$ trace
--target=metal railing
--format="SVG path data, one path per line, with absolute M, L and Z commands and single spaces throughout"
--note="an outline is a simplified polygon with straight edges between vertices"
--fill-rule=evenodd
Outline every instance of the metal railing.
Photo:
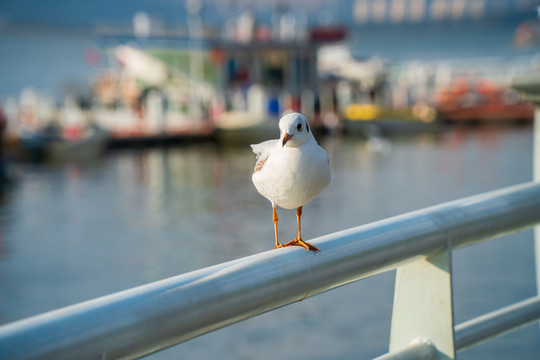
M 467 346 L 540 316 L 538 298 L 514 309 L 457 327 L 455 341 L 451 301 L 435 320 L 430 316 L 414 321 L 416 328 L 402 330 L 408 325 L 407 316 L 403 316 L 404 306 L 408 306 L 406 313 L 430 315 L 430 307 L 415 309 L 414 299 L 410 295 L 440 297 L 443 304 L 451 294 L 449 256 L 451 248 L 463 246 L 529 227 L 540 222 L 540 184 L 528 183 L 458 200 L 328 235 L 312 240 L 322 251 L 317 253 L 297 248 L 287 248 L 265 252 L 145 285 L 18 321 L 0 327 L 0 357 L 8 359 L 108 359 L 140 357 L 166 348 L 220 328 L 372 275 L 397 268 L 396 285 L 390 351 L 384 358 L 413 358 L 454 358 L 455 349 Z M 429 332 L 433 324 L 421 328 L 428 321 L 434 322 L 444 336 Z M 415 286 L 407 291 L 401 291 L 406 286 Z

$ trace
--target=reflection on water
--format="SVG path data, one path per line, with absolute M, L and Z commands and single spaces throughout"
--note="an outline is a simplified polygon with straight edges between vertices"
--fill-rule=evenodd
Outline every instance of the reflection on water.
M 257 193 L 250 180 L 255 157 L 249 147 L 221 147 L 212 143 L 179 148 L 119 151 L 110 153 L 99 162 L 84 165 L 24 166 L 19 182 L 0 208 L 0 322 L 4 323 L 56 308 L 272 248 L 273 234 L 270 203 Z M 316 199 L 304 208 L 303 231 L 306 239 L 446 201 L 531 180 L 532 136 L 530 127 L 516 128 L 456 128 L 442 133 L 392 139 L 391 151 L 373 152 L 364 140 L 349 138 L 325 138 L 320 142 L 328 151 L 333 172 L 332 184 Z M 152 356 L 157 359 L 198 358 L 247 359 L 300 358 L 304 359 L 369 358 L 387 351 L 394 274 L 388 272 L 210 334 Z M 534 265 L 531 230 L 454 252 L 456 321 L 459 322 L 535 294 Z M 460 359 L 507 359 L 510 352 L 515 359 L 536 359 L 540 353 L 537 326 L 529 326 L 495 341 L 461 353 Z M 280 210 L 280 234 L 284 239 L 295 236 L 296 224 L 294 211 Z M 308 336 L 299 343 L 293 337 L 300 332 Z

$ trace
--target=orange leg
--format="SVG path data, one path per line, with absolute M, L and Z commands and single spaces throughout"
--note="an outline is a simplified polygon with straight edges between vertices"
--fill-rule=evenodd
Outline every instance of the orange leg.
M 293 240 L 283 245 L 284 246 L 300 246 L 304 247 L 307 251 L 311 250 L 316 251 L 320 251 L 317 247 L 309 243 L 302 240 L 301 235 L 301 224 L 302 206 L 301 206 L 297 208 L 297 226 L 298 224 L 297 233 L 297 237 Z
M 283 247 L 284 246 L 280 244 L 278 240 L 278 230 L 277 225 L 278 221 L 278 217 L 277 215 L 275 206 L 273 206 L 273 217 L 275 236 L 275 244 L 274 249 Z

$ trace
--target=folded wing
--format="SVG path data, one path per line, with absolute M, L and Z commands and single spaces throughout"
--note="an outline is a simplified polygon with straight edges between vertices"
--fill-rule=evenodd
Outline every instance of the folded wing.
M 266 161 L 270 155 L 272 150 L 277 146 L 279 140 L 275 139 L 273 140 L 269 140 L 258 144 L 254 144 L 250 145 L 253 151 L 256 155 L 256 164 L 254 169 L 254 173 L 260 171 L 263 167 Z

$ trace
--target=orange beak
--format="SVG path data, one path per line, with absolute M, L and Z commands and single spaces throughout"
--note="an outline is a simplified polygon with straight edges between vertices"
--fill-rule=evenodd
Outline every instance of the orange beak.
M 289 134 L 285 132 L 283 137 L 282 144 L 282 148 L 293 136 L 294 135 L 289 135 Z

